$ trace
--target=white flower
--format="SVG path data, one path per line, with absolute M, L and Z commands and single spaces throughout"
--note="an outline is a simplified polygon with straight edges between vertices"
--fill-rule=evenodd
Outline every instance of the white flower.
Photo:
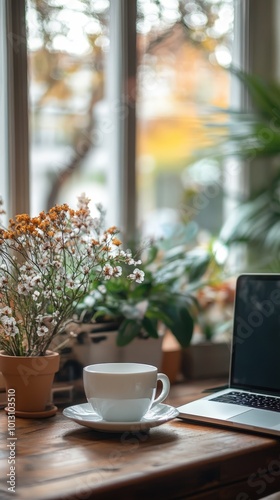
M 37 301 L 37 300 L 40 295 L 40 294 L 36 289 L 32 295 L 33 300 L 36 301 Z
M 88 205 L 91 200 L 89 199 L 91 198 L 87 198 L 84 192 L 79 196 L 77 197 L 78 201 L 78 208 L 88 208 Z
M 1 318 L 0 322 L 1 322 L 4 327 L 9 326 L 11 323 L 11 319 L 13 318 L 8 317 L 10 316 L 4 315 Z
M 60 269 L 62 267 L 62 263 L 61 262 L 57 260 L 53 260 L 52 265 L 54 267 L 57 269 Z
M 75 282 L 75 281 L 70 278 L 70 280 L 69 278 L 66 282 L 66 286 L 71 289 L 75 289 L 76 285 L 77 286 Z
M 16 320 L 13 317 L 3 316 L 0 319 L 0 323 L 1 323 L 5 331 L 6 335 L 14 337 L 15 335 L 19 333 L 19 330 L 16 324 Z
M 51 243 L 48 241 L 44 241 L 43 246 L 42 244 L 42 249 L 45 250 L 47 250 L 51 248 Z
M 22 284 L 20 283 L 17 288 L 18 293 L 24 295 L 28 295 L 28 294 L 32 289 L 32 288 L 29 283 L 24 283 Z
M 9 328 L 9 331 L 6 330 L 6 333 L 10 334 L 11 338 L 12 337 L 16 336 L 19 332 L 19 330 L 15 323 Z
M 11 315 L 12 313 L 12 309 L 10 307 L 6 306 L 0 309 L 0 316 L 3 315 Z
M 144 281 L 144 277 L 145 275 L 143 271 L 138 269 L 139 268 L 135 268 L 132 274 L 128 275 L 128 279 L 129 278 L 133 281 L 137 282 L 138 283 L 142 283 Z
M 103 272 L 105 276 L 105 279 L 110 279 L 113 274 L 113 268 L 110 264 L 106 264 L 103 268 Z
M 41 277 L 40 275 L 36 275 L 32 277 L 31 282 L 31 286 L 33 287 L 41 283 Z
M 4 276 L 0 278 L 0 287 L 3 287 L 8 284 L 8 280 L 6 276 Z
M 46 326 L 42 325 L 41 326 L 37 328 L 37 334 L 39 337 L 43 336 L 48 333 L 49 329 Z
M 121 266 L 117 266 L 113 268 L 113 273 L 114 277 L 120 277 L 122 274 L 122 270 Z

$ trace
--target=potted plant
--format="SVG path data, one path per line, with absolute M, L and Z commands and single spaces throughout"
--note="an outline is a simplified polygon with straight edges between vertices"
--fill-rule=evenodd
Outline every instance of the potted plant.
M 230 353 L 230 343 L 232 331 L 235 288 L 235 280 L 229 279 L 216 279 L 211 280 L 198 290 L 197 297 L 199 312 L 197 316 L 197 322 L 191 345 L 184 349 L 182 355 L 182 372 L 185 377 L 189 379 L 193 379 L 228 376 L 229 371 Z
M 238 244 L 245 246 L 247 258 L 237 258 L 235 264 L 241 272 L 245 266 L 247 271 L 279 272 L 279 219 L 280 205 L 279 201 L 280 183 L 279 158 L 280 148 L 280 84 L 275 82 L 268 82 L 256 75 L 249 74 L 231 67 L 232 73 L 237 77 L 247 90 L 253 106 L 251 111 L 231 109 L 221 110 L 223 121 L 214 127 L 220 132 L 211 136 L 217 139 L 214 145 L 196 152 L 193 162 L 204 158 L 217 160 L 217 163 L 222 165 L 225 159 L 232 157 L 237 158 L 241 161 L 254 161 L 263 158 L 274 161 L 274 177 L 268 185 L 252 195 L 245 201 L 240 200 L 238 205 L 225 221 L 218 238 L 218 243 L 235 249 Z M 231 280 L 213 282 L 200 289 L 198 296 L 200 307 L 197 329 L 192 339 L 192 344 L 184 350 L 182 370 L 186 377 L 191 378 L 226 375 L 229 367 L 229 343 L 221 341 L 226 328 L 230 340 L 232 323 L 230 317 L 233 312 L 233 292 Z M 226 114 L 228 120 L 223 120 Z
M 229 157 L 234 157 L 247 162 L 261 160 L 273 161 L 273 169 L 274 177 L 262 188 L 254 192 L 245 200 L 240 199 L 238 206 L 234 209 L 224 223 L 219 236 L 220 240 L 224 245 L 236 247 L 237 244 L 245 245 L 249 256 L 248 260 L 242 259 L 248 270 L 279 271 L 279 218 L 280 204 L 279 200 L 280 180 L 279 160 L 280 148 L 280 83 L 266 81 L 260 77 L 231 67 L 232 73 L 239 79 L 247 91 L 252 103 L 252 111 L 230 109 L 222 111 L 223 118 L 227 114 L 228 120 L 221 123 L 217 129 L 223 133 L 215 135 L 219 140 L 218 144 L 198 153 L 199 157 L 215 158 L 221 163 Z M 265 161 L 262 168 L 266 168 Z
M 78 207 L 75 211 L 65 204 L 55 207 L 32 218 L 26 214 L 21 214 L 10 220 L 8 228 L 0 227 L 0 263 L 1 267 L 0 290 L 0 369 L 6 381 L 7 390 L 15 390 L 15 413 L 22 416 L 48 416 L 54 413 L 54 408 L 46 408 L 54 375 L 59 367 L 59 356 L 57 352 L 51 352 L 50 347 L 55 339 L 65 329 L 65 325 L 72 316 L 77 304 L 82 298 L 95 284 L 121 275 L 123 265 L 135 267 L 131 253 L 121 250 L 121 243 L 117 236 L 118 231 L 115 226 L 103 231 L 104 214 L 100 206 L 98 217 L 92 218 L 89 208 L 89 199 L 82 195 L 78 200 Z M 123 280 L 132 280 L 139 273 L 138 282 L 143 279 L 142 271 L 133 269 Z M 38 393 L 34 392 L 38 384 Z M 3 212 L 1 200 L 1 214 Z
M 74 353 L 82 352 L 85 357 L 84 364 L 88 364 L 90 357 L 97 353 L 97 343 L 102 352 L 101 356 L 111 356 L 114 348 L 116 358 L 122 360 L 152 362 L 160 367 L 162 351 L 161 346 L 164 330 L 168 329 L 176 339 L 181 347 L 188 346 L 192 336 L 197 308 L 194 290 L 201 285 L 201 278 L 209 265 L 210 255 L 208 251 L 196 248 L 191 248 L 190 242 L 192 230 L 190 226 L 180 225 L 180 228 L 175 227 L 169 238 L 164 238 L 150 243 L 141 253 L 142 268 L 145 276 L 141 283 L 137 283 L 138 278 L 142 278 L 141 273 L 134 271 L 132 278 L 129 282 L 121 276 L 112 281 L 104 279 L 102 283 L 93 282 L 90 291 L 79 304 L 76 311 L 83 320 L 91 337 L 91 342 L 85 333 L 86 329 L 80 325 L 74 348 Z M 104 335 L 104 330 L 97 335 L 95 330 L 101 328 L 105 329 L 108 321 L 112 331 Z M 158 344 L 156 358 L 151 358 L 152 344 Z M 110 343 L 110 349 L 103 350 L 102 340 Z

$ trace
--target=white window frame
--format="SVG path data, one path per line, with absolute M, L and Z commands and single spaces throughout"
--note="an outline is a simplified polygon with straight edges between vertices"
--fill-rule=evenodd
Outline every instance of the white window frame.
M 277 70 L 276 64 L 278 48 L 277 41 L 278 31 L 277 20 L 280 14 L 279 0 L 270 0 L 266 2 L 262 0 L 235 0 L 235 23 L 233 65 L 249 73 L 255 74 L 268 81 L 277 80 Z M 226 166 L 224 175 L 225 181 L 224 185 L 225 195 L 225 220 L 234 207 L 262 188 L 269 185 L 275 174 L 275 167 L 269 159 L 253 159 L 242 162 L 236 159 L 229 160 Z M 231 101 L 232 107 L 244 110 L 253 110 L 247 91 L 235 76 L 232 80 Z

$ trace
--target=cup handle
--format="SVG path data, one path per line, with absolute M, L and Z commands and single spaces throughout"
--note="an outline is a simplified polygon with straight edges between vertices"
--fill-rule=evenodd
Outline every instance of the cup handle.
M 170 382 L 168 376 L 163 373 L 158 373 L 157 376 L 157 380 L 162 382 L 162 390 L 159 396 L 154 400 L 152 405 L 151 408 L 165 400 L 169 393 L 170 387 Z

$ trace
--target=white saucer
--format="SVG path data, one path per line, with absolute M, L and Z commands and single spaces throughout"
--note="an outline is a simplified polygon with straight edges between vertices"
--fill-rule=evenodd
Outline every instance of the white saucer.
M 69 418 L 79 424 L 99 431 L 108 432 L 121 432 L 125 431 L 130 432 L 143 431 L 147 431 L 152 428 L 163 424 L 175 418 L 179 415 L 179 411 L 175 408 L 171 406 L 163 404 L 159 404 L 149 410 L 141 420 L 136 422 L 111 422 L 105 421 L 95 413 L 89 403 L 85 403 L 69 407 L 63 410 L 63 415 Z

